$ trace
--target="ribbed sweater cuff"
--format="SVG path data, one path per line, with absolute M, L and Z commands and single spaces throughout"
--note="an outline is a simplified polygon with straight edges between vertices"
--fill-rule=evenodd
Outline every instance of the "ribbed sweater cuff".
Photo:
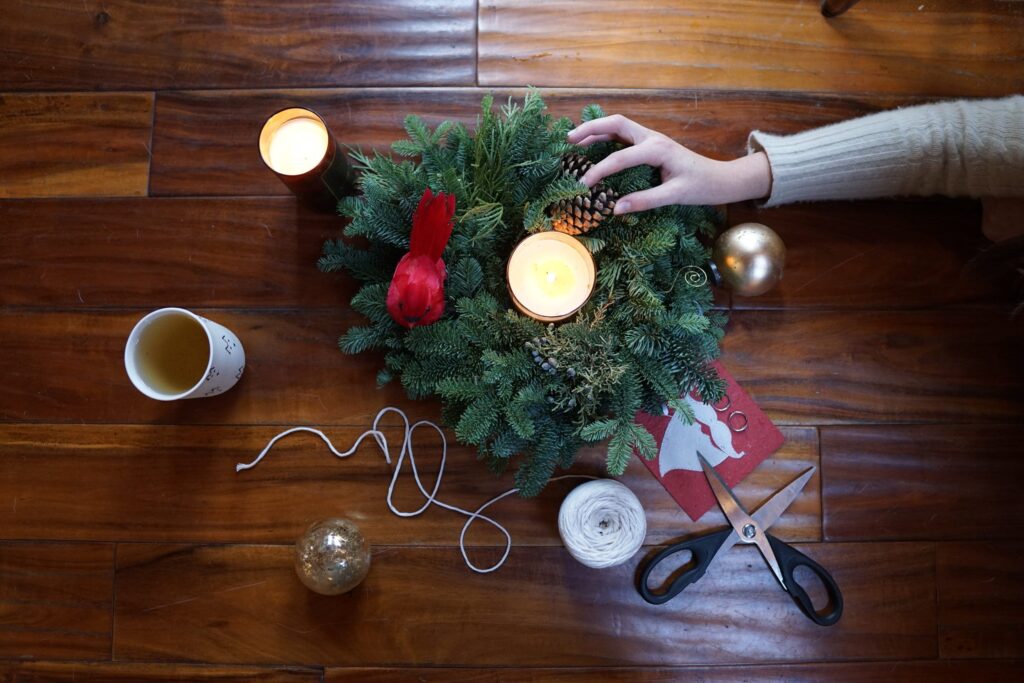
M 788 136 L 779 136 L 757 131 L 752 132 L 748 139 L 748 152 L 764 151 L 768 157 L 772 172 L 772 191 L 764 206 L 774 206 L 792 202 L 837 199 L 848 199 L 890 196 L 899 192 L 907 163 L 904 140 L 897 122 L 884 112 Z

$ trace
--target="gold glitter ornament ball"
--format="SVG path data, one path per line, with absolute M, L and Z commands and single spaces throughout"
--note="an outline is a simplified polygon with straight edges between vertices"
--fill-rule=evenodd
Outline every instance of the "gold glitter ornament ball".
M 369 546 L 357 525 L 345 518 L 331 518 L 311 524 L 296 542 L 295 569 L 298 577 L 306 587 L 317 593 L 325 595 L 338 595 L 352 590 L 364 579 L 370 569 L 371 555 Z
M 724 285 L 740 296 L 756 296 L 771 290 L 783 276 L 786 248 L 781 238 L 770 227 L 757 223 L 743 223 L 730 228 L 719 235 L 713 247 L 712 260 L 717 267 L 719 277 Z

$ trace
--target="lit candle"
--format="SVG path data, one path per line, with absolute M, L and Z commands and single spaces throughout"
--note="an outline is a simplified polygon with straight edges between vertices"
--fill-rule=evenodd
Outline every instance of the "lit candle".
M 535 234 L 522 241 L 513 252 L 507 265 L 507 281 L 513 303 L 520 312 L 543 322 L 554 322 L 568 318 L 580 309 L 590 297 L 595 284 L 595 268 L 593 258 L 585 246 L 577 238 L 555 231 Z
M 300 175 L 311 170 L 320 163 L 327 151 L 329 139 L 326 128 L 321 121 L 303 117 L 287 120 L 270 138 L 269 151 L 269 166 L 277 172 L 286 175 Z
M 259 147 L 263 161 L 302 202 L 315 208 L 333 211 L 339 198 L 354 191 L 354 183 L 351 170 L 335 139 L 320 116 L 308 109 L 292 107 L 278 112 L 266 120 L 259 137 Z

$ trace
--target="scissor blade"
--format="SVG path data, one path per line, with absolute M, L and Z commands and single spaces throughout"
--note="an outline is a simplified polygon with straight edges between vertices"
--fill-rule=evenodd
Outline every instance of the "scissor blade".
M 720 506 L 734 530 L 729 540 L 756 545 L 772 571 L 785 590 L 786 585 L 776 558 L 764 533 L 757 521 L 748 514 L 719 475 L 703 456 L 698 451 L 697 455 L 710 485 Z M 749 531 L 750 535 L 746 535 L 745 531 Z
M 816 470 L 813 465 L 783 489 L 777 492 L 751 515 L 762 530 L 766 530 L 772 526 L 785 510 L 789 507 L 805 486 Z
M 754 521 L 733 494 L 731 490 L 700 452 L 696 453 L 711 488 L 721 509 L 739 537 L 743 540 L 743 528 Z

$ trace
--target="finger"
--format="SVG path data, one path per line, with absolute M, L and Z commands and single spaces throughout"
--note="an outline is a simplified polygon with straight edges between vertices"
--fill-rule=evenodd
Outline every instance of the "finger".
M 580 181 L 591 187 L 606 177 L 625 169 L 642 164 L 659 165 L 660 161 L 660 155 L 657 149 L 649 145 L 636 145 L 620 150 L 609 155 L 589 169 Z
M 614 209 L 614 214 L 619 215 L 652 209 L 672 204 L 678 203 L 678 189 L 671 184 L 662 184 L 649 189 L 629 194 L 619 199 L 616 203 Z
M 573 144 L 591 135 L 610 135 L 614 139 L 630 144 L 637 142 L 637 134 L 644 129 L 636 123 L 621 115 L 616 114 L 586 122 L 576 128 L 567 135 L 567 140 Z
M 602 135 L 591 135 L 575 144 L 581 147 L 585 147 L 595 143 L 616 140 L 611 134 L 604 134 Z

